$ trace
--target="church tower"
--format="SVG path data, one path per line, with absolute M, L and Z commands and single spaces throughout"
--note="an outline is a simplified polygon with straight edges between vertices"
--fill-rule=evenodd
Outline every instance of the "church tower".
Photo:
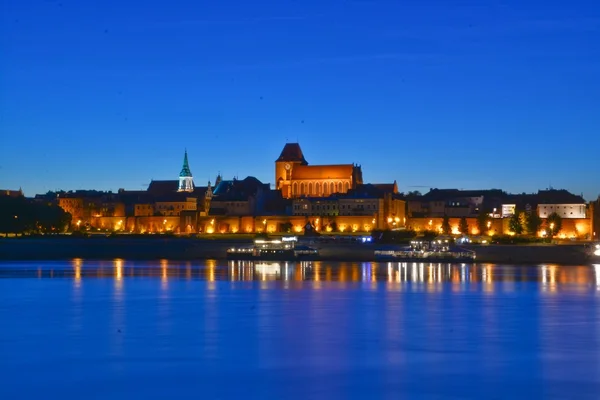
M 275 162 L 275 179 L 276 189 L 281 191 L 283 198 L 292 198 L 291 184 L 292 178 L 292 172 L 295 165 L 300 165 L 305 166 L 309 164 L 306 160 L 298 143 L 286 143 L 279 157 Z
M 188 162 L 187 149 L 184 155 L 184 160 L 182 169 L 179 175 L 179 181 L 178 192 L 193 192 L 194 190 L 193 178 Z

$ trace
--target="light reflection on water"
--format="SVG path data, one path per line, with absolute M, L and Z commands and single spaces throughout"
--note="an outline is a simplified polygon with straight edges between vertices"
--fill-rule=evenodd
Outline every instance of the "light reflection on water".
M 176 262 L 163 259 L 156 263 L 148 262 L 131 262 L 120 259 L 109 261 L 88 261 L 77 258 L 70 262 L 28 263 L 0 263 L 0 279 L 12 277 L 67 278 L 72 277 L 76 285 L 81 285 L 82 279 L 97 278 L 115 278 L 115 286 L 121 286 L 126 279 L 143 277 L 148 278 L 159 277 L 163 289 L 167 291 L 169 280 L 205 280 L 212 283 L 223 280 L 232 281 L 272 281 L 297 282 L 301 281 L 324 282 L 376 282 L 399 283 L 424 283 L 429 290 L 436 290 L 444 283 L 452 282 L 454 290 L 464 290 L 464 284 L 481 283 L 484 291 L 494 290 L 494 283 L 501 283 L 504 288 L 511 288 L 516 282 L 539 282 L 544 292 L 555 292 L 560 284 L 595 285 L 600 291 L 600 265 L 580 266 L 565 266 L 550 264 L 545 264 L 534 266 L 521 266 L 486 264 L 413 263 L 397 262 L 380 263 L 370 262 L 268 262 L 238 261 L 220 262 L 216 260 L 207 260 L 200 262 Z M 210 283 L 209 288 L 213 290 L 215 285 Z
M 505 266 L 489 264 L 284 262 L 280 263 L 171 261 L 135 262 L 119 259 L 107 261 L 73 260 L 69 262 L 0 263 L 0 377 L 0 398 L 38 398 L 47 393 L 62 399 L 89 397 L 118 399 L 147 398 L 388 398 L 596 398 L 600 388 L 600 265 L 578 266 Z

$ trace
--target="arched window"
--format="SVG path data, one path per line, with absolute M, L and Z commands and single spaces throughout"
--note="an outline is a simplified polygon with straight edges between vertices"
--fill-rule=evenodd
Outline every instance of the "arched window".
M 349 184 L 350 183 L 346 182 L 344 184 L 344 192 L 348 192 L 349 190 Z
M 294 182 L 292 186 L 292 195 L 294 195 L 294 196 L 298 194 L 298 186 L 297 182 Z
M 335 193 L 335 185 L 332 181 L 330 184 L 330 192 L 331 194 Z
M 303 181 L 301 184 L 300 182 L 300 193 L 298 194 L 302 195 L 300 196 L 305 195 L 305 186 Z
M 324 196 L 328 196 L 329 194 L 329 187 L 327 183 L 325 181 L 323 184 L 323 191 L 322 195 Z
M 322 186 L 320 182 L 316 182 L 315 187 L 315 191 L 317 196 L 322 196 Z
M 306 193 L 310 196 L 314 195 L 313 194 L 313 184 L 314 183 L 310 182 L 308 184 L 308 193 Z
M 337 184 L 337 192 L 340 192 L 341 194 L 342 190 L 342 184 L 343 183 L 339 182 Z

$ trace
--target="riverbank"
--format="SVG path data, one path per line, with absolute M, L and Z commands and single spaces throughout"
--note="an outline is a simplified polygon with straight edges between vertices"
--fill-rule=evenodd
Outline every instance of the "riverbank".
M 159 259 L 182 260 L 225 259 L 227 248 L 251 244 L 251 240 L 246 238 L 205 239 L 174 237 L 132 238 L 122 237 L 116 238 L 98 237 L 84 238 L 62 237 L 38 237 L 34 238 L 4 238 L 0 240 L 0 260 L 6 261 L 17 260 L 66 260 L 75 258 L 90 259 L 109 259 L 120 258 L 130 260 L 155 260 Z M 588 264 L 589 260 L 586 256 L 584 246 L 579 244 L 569 245 L 565 244 L 557 245 L 499 245 L 465 246 L 469 249 L 475 251 L 478 263 L 515 264 L 539 264 L 543 263 L 569 265 Z M 319 249 L 319 259 L 323 261 L 350 261 L 363 262 L 374 261 L 374 251 L 382 246 L 365 243 L 321 243 L 312 245 Z M 396 246 L 384 246 L 389 249 Z

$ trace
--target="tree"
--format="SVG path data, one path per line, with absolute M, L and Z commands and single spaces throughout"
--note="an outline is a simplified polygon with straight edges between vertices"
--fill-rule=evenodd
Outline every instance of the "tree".
M 526 222 L 526 229 L 528 234 L 530 235 L 534 235 L 535 236 L 539 230 L 542 224 L 542 220 L 534 210 L 527 215 Z
M 477 218 L 477 224 L 480 234 L 484 234 L 488 229 L 489 231 L 488 223 L 490 220 L 489 215 L 482 210 L 481 211 Z
M 509 229 L 516 234 L 519 235 L 523 233 L 523 227 L 521 219 L 521 214 L 519 211 L 515 211 L 515 212 L 511 217 L 509 221 Z
M 292 223 L 288 221 L 288 222 L 281 223 L 280 228 L 281 232 L 288 233 L 292 231 L 293 227 Z
M 444 215 L 441 227 L 444 234 L 450 234 L 451 232 L 451 228 L 449 220 L 449 217 L 446 215 Z
M 330 227 L 332 232 L 338 232 L 338 226 L 336 222 L 334 221 L 333 221 L 329 224 L 329 228 Z
M 0 232 L 7 233 L 15 233 L 19 234 L 35 232 L 54 233 L 63 232 L 69 224 L 72 216 L 57 205 L 45 203 L 36 203 L 24 198 L 18 198 L 2 197 L 0 200 Z
M 553 213 L 549 215 L 546 221 L 549 237 L 553 237 L 559 233 L 562 228 L 562 218 L 555 212 L 553 212 Z
M 422 196 L 421 192 L 417 190 L 413 191 L 409 191 L 407 194 L 407 196 L 415 197 L 419 197 Z
M 459 231 L 464 235 L 468 235 L 469 229 L 467 219 L 464 217 L 463 216 L 460 220 L 459 225 Z

